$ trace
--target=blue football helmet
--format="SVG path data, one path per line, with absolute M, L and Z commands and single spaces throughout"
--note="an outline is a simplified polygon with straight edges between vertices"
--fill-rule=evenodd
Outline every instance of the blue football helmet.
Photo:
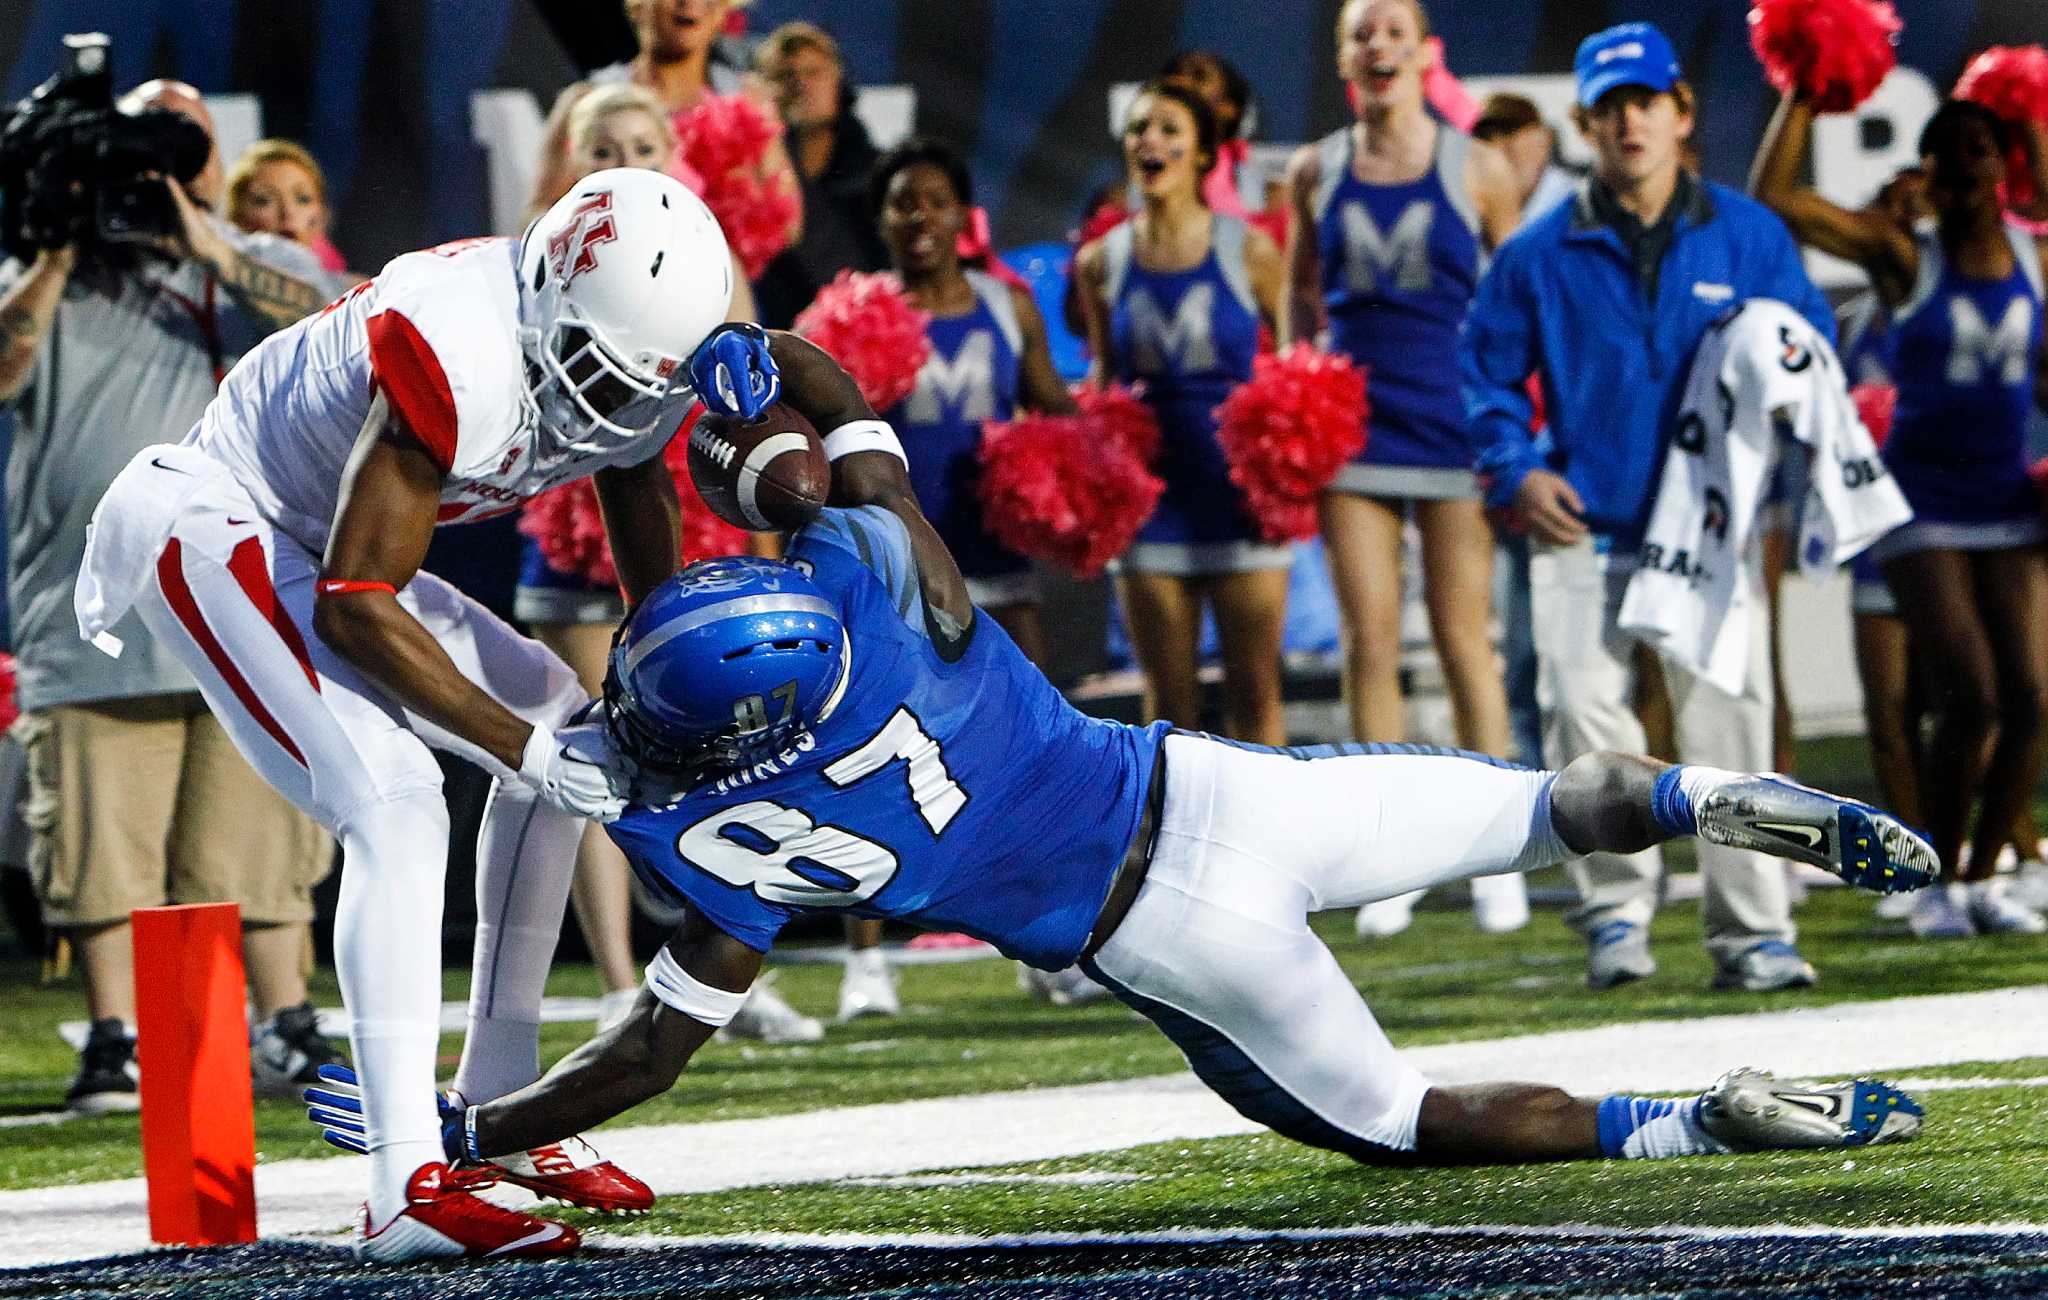
M 619 751 L 651 771 L 698 778 L 739 769 L 773 755 L 827 716 L 844 684 L 849 651 L 846 630 L 835 606 L 804 572 L 785 562 L 736 556 L 695 562 L 661 584 L 640 603 L 613 642 L 604 689 L 605 719 Z

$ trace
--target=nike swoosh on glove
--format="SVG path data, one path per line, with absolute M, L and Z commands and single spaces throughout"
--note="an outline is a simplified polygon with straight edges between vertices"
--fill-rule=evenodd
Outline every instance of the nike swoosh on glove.
M 359 1154 L 368 1154 L 361 1086 L 355 1073 L 349 1067 L 331 1064 L 321 1066 L 317 1074 L 323 1083 L 306 1087 L 301 1095 L 308 1104 L 307 1118 L 321 1128 L 323 1138 L 333 1147 Z M 436 1094 L 444 1153 L 451 1167 L 469 1161 L 466 1127 L 466 1107 L 452 1094 Z
M 771 352 L 766 332 L 756 324 L 729 322 L 717 326 L 691 356 L 688 367 L 692 385 L 710 412 L 750 422 L 779 398 L 781 389 L 779 370 Z
M 552 804 L 575 815 L 605 823 L 613 822 L 623 813 L 634 775 L 627 764 L 613 749 L 602 723 L 579 723 L 557 730 L 535 727 L 523 751 L 518 775 Z

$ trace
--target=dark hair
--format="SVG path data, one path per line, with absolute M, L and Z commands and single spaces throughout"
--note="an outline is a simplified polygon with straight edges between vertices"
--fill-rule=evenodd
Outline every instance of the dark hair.
M 1489 142 L 1534 126 L 1547 125 L 1538 106 L 1527 97 L 1509 92 L 1495 92 L 1484 101 L 1480 115 L 1469 132 L 1474 139 Z
M 1924 126 L 1918 141 L 1917 152 L 1923 158 L 1940 152 L 1949 145 L 1958 131 L 1969 123 L 1978 123 L 1988 130 L 1998 151 L 2004 155 L 2011 146 L 2010 127 L 1999 114 L 1977 102 L 1950 98 L 1940 106 Z
M 1199 191 L 1202 176 L 1216 163 L 1221 145 L 1220 130 L 1213 109 L 1206 99 L 1183 83 L 1155 78 L 1143 84 L 1131 102 L 1146 96 L 1169 99 L 1188 109 L 1195 122 L 1198 154 L 1205 155 L 1208 161 L 1197 169 L 1197 187 Z
M 1195 64 L 1205 62 L 1213 66 L 1223 84 L 1224 96 L 1236 107 L 1238 114 L 1237 126 L 1232 131 L 1233 138 L 1243 134 L 1252 114 L 1252 91 L 1249 81 L 1233 63 L 1222 55 L 1207 49 L 1196 48 L 1178 52 L 1166 61 L 1155 75 L 1158 80 L 1170 80 L 1188 75 Z
M 871 217 L 878 218 L 886 204 L 888 189 L 896 174 L 914 165 L 927 164 L 937 168 L 946 174 L 963 207 L 973 206 L 973 190 L 970 172 L 963 157 L 950 145 L 930 137 L 914 137 L 894 147 L 879 157 L 870 172 L 867 195 Z

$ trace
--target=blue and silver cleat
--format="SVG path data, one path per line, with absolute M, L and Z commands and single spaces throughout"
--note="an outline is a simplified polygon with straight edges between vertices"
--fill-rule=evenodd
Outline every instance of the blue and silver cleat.
M 1778 776 L 1750 776 L 1729 781 L 1706 794 L 1697 813 L 1697 835 L 1711 843 L 1789 858 L 1826 869 L 1849 884 L 1883 894 L 1917 890 L 1935 882 L 1939 875 L 1939 861 L 1930 843 L 1895 817 L 1870 805 L 1828 794 Z
M 1778 1083 L 1770 1073 L 1750 1067 L 1729 1071 L 1700 1097 L 1698 1121 L 1710 1136 L 1738 1151 L 1796 1148 L 1850 1148 L 1909 1140 L 1919 1132 L 1925 1115 L 1920 1105 L 1905 1093 L 1882 1082 L 1861 1079 L 1827 1086 L 1798 1086 Z

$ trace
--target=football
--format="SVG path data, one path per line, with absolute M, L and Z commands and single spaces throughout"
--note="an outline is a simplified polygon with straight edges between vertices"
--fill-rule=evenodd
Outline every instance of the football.
M 692 481 L 708 507 L 727 523 L 751 531 L 790 531 L 813 520 L 826 502 L 831 470 L 820 438 L 806 417 L 785 403 L 775 403 L 751 422 L 709 413 L 698 419 L 688 438 L 687 461 Z

